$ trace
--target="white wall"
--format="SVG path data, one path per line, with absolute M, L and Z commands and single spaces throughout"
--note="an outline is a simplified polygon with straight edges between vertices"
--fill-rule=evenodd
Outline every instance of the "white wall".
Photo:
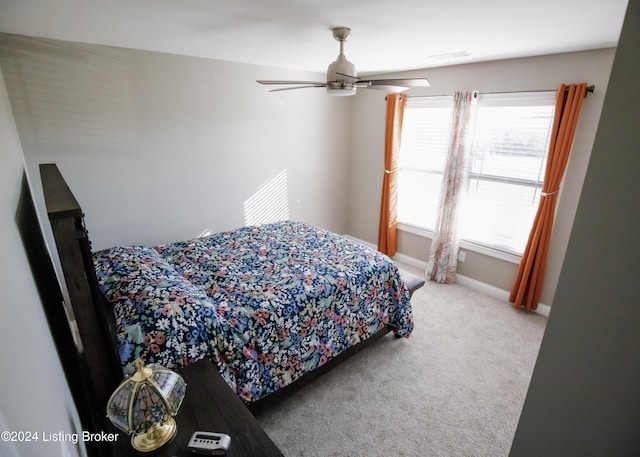
M 181 56 L 0 34 L 5 50 L 0 59 L 28 167 L 36 175 L 38 162 L 57 162 L 84 209 L 95 249 L 128 243 L 154 244 L 193 237 L 205 230 L 218 231 L 246 224 L 244 204 L 274 178 L 286 175 L 286 189 L 275 189 L 292 217 L 376 243 L 384 137 L 384 93 L 363 90 L 349 99 L 327 97 L 322 89 L 269 94 L 255 79 L 318 78 L 323 75 L 298 74 L 271 68 Z M 587 81 L 597 87 L 584 104 L 559 203 L 542 302 L 551 305 L 599 117 L 614 52 L 611 49 L 436 68 L 398 74 L 404 76 L 427 76 L 432 87 L 412 91 L 409 95 L 447 94 L 462 88 L 474 88 L 484 92 L 554 89 L 558 83 Z M 459 264 L 459 273 L 508 291 L 511 287 L 518 265 L 468 251 L 465 263 Z M 399 252 L 426 261 L 430 240 L 406 233 L 399 233 Z M 38 179 L 33 191 L 42 210 Z
M 510 454 L 511 457 L 561 457 L 568 456 L 597 457 L 601 456 L 632 457 L 640 455 L 640 331 L 640 309 L 637 290 L 640 222 L 638 173 L 640 169 L 640 131 L 638 123 L 640 115 L 640 0 L 630 0 L 597 133 L 556 294 L 556 302 L 552 308 Z
M 0 71 L 0 222 L 0 249 L 2 260 L 0 272 L 0 289 L 2 293 L 0 304 L 0 405 L 0 430 L 36 432 L 39 438 L 38 442 L 24 443 L 0 442 L 0 454 L 7 457 L 22 456 L 72 456 L 81 455 L 85 452 L 81 446 L 66 442 L 55 443 L 43 442 L 41 433 L 79 432 L 77 416 L 42 308 L 16 222 L 16 214 L 24 173 L 23 155 L 2 76 Z
M 395 74 L 390 76 L 427 77 L 432 87 L 409 91 L 408 96 L 427 95 L 445 95 L 461 89 L 478 89 L 481 93 L 555 89 L 559 83 L 587 82 L 595 85 L 595 93 L 588 96 L 584 103 L 557 208 L 557 217 L 551 242 L 546 278 L 541 301 L 551 305 L 583 182 L 605 94 L 615 49 L 599 50 L 435 68 Z M 377 236 L 380 190 L 382 180 L 385 98 L 374 91 L 362 91 L 355 96 L 353 111 L 353 129 L 350 164 L 349 211 L 348 231 L 351 235 L 373 243 L 377 243 Z M 468 251 L 465 262 L 458 265 L 461 274 L 509 291 L 515 278 L 517 265 Z M 431 240 L 401 232 L 398 239 L 400 253 L 426 261 Z
M 219 231 L 245 225 L 245 202 L 275 178 L 286 176 L 286 186 L 275 186 L 272 204 L 284 203 L 291 219 L 303 220 L 343 234 L 346 230 L 349 100 L 325 96 L 324 89 L 271 93 L 255 79 L 318 78 L 322 75 L 298 74 L 266 67 L 165 54 L 0 34 L 5 50 L 0 60 L 29 170 L 37 177 L 37 163 L 56 162 L 84 210 L 94 250 L 120 244 L 155 244 L 191 238 L 206 230 Z M 40 182 L 34 184 L 34 192 L 42 210 Z

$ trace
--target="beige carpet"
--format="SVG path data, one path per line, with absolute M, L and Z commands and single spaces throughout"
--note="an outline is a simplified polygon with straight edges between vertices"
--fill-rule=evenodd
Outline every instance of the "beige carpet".
M 277 405 L 259 415 L 258 420 L 287 457 L 374 456 L 451 456 L 496 457 L 508 455 L 546 323 L 546 317 L 513 309 L 509 304 L 460 285 L 440 285 L 429 282 L 413 295 L 415 330 L 408 340 L 388 335 Z

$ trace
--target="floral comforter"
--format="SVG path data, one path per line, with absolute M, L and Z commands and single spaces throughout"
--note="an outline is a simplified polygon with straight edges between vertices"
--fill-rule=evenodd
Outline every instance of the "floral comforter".
M 408 337 L 414 328 L 408 290 L 388 257 L 346 238 L 303 223 L 287 221 L 219 233 L 206 237 L 148 248 L 139 246 L 117 247 L 97 252 L 93 258 L 102 293 L 114 307 L 123 372 L 133 372 L 133 362 L 140 357 L 147 363 L 156 362 L 171 368 L 177 368 L 207 357 L 216 363 L 222 376 L 240 398 L 247 402 L 255 401 L 289 384 L 351 346 L 367 338 L 385 325 L 390 325 L 398 336 Z

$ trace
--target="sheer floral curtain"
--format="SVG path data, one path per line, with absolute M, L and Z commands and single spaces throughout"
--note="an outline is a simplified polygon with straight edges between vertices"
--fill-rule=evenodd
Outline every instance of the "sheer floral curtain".
M 389 94 L 386 98 L 387 103 L 384 151 L 384 171 L 381 202 L 378 241 L 378 251 L 391 256 L 395 255 L 397 246 L 397 192 L 398 172 L 397 168 L 404 110 L 406 103 L 406 96 L 401 94 Z
M 523 307 L 528 310 L 536 310 L 541 293 L 546 266 L 546 262 L 554 219 L 555 209 L 561 182 L 566 168 L 583 100 L 586 93 L 587 83 L 566 85 L 560 84 L 557 90 L 555 111 L 541 196 L 538 208 L 530 234 L 509 299 L 517 307 Z
M 438 283 L 454 283 L 456 278 L 457 258 L 459 245 L 458 216 L 468 181 L 471 164 L 471 141 L 478 102 L 478 93 L 474 91 L 456 91 L 453 96 L 452 127 L 447 157 L 442 184 L 438 211 L 426 274 L 427 278 Z

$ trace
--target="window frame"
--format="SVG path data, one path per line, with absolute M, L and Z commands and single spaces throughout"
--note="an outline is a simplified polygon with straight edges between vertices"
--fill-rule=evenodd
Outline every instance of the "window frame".
M 509 92 L 481 94 L 480 105 L 488 107 L 495 106 L 521 106 L 527 102 L 529 106 L 555 106 L 555 91 L 526 91 L 524 92 Z M 460 242 L 460 247 L 467 250 L 476 252 L 516 264 L 520 262 L 522 254 L 497 246 L 462 238 Z M 398 230 L 428 238 L 433 239 L 434 233 L 432 229 L 422 227 L 406 222 L 398 220 Z M 483 175 L 471 172 L 470 179 L 489 180 L 500 182 L 517 183 L 518 179 L 495 176 Z M 544 179 L 544 169 L 540 180 L 521 180 L 522 184 L 532 188 L 539 192 L 541 190 Z M 424 105 L 428 104 L 426 99 L 433 97 L 417 97 L 413 99 L 409 97 L 410 103 L 418 108 L 422 101 Z M 441 101 L 446 97 L 452 105 L 453 101 L 449 96 L 435 96 Z M 548 154 L 548 145 L 544 155 Z M 551 115 L 551 123 L 553 119 L 553 111 Z M 543 160 L 543 166 L 546 160 L 546 156 Z

